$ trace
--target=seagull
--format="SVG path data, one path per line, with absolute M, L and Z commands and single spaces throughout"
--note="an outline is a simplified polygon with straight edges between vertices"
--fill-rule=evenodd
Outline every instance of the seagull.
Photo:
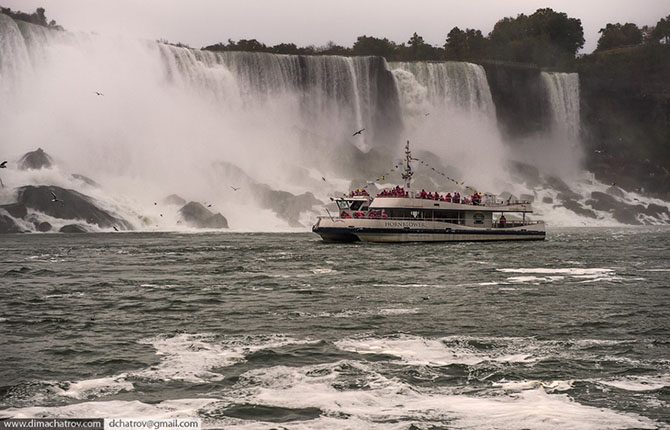
M 54 202 L 61 202 L 62 204 L 62 200 L 59 200 L 56 195 L 53 191 L 51 191 L 52 199 L 51 201 Z
M 154 205 L 157 205 L 157 202 L 154 202 Z
M 322 175 L 321 179 L 325 182 L 326 182 L 325 176 L 324 178 Z
M 425 113 L 424 116 L 428 116 L 431 114 L 429 113 Z
M 104 94 L 100 92 L 96 91 L 94 93 L 99 96 L 104 96 Z
M 208 204 L 207 206 L 208 208 L 212 207 L 212 204 Z
M 160 217 L 163 217 L 163 214 L 160 214 Z
M 238 191 L 240 188 L 241 187 L 236 187 L 230 186 L 230 189 L 231 187 L 234 191 Z
M 119 231 L 117 227 L 115 226 L 113 226 L 114 231 Z
M 0 163 L 0 168 L 4 168 L 8 167 L 5 165 L 7 165 L 7 161 L 2 161 L 4 162 Z
M 362 133 L 365 129 L 366 128 L 363 128 L 357 131 L 352 134 L 352 137 L 357 135 L 361 135 Z

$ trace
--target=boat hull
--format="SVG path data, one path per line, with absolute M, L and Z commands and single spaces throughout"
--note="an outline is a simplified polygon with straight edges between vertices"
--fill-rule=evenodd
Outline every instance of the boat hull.
M 328 220 L 322 219 L 312 228 L 313 232 L 319 235 L 327 242 L 351 242 L 358 241 L 382 243 L 425 242 L 473 242 L 496 241 L 543 240 L 547 237 L 543 223 L 539 223 L 506 228 L 485 228 L 467 227 L 449 223 L 423 222 L 399 223 L 391 221 L 375 220 Z

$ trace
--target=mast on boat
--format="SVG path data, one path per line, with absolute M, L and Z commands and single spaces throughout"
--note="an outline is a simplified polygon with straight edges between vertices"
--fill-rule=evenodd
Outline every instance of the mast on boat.
M 406 144 L 405 151 L 406 158 L 405 161 L 405 167 L 404 171 L 401 176 L 405 181 L 405 188 L 410 191 L 411 183 L 411 179 L 413 175 L 411 164 L 411 152 L 409 146 L 410 144 L 409 139 Z

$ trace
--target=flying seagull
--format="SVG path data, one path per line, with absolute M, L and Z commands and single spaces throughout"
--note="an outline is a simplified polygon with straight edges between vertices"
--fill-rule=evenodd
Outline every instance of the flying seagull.
M 113 226 L 114 231 L 119 231 L 117 227 L 115 226 Z
M 212 204 L 208 204 L 207 206 L 208 208 L 212 207 Z
M 53 191 L 51 191 L 52 199 L 51 201 L 54 202 L 58 202 L 63 203 L 62 200 L 58 199 L 56 195 Z
M 95 90 L 95 94 L 99 96 L 104 96 L 104 94 L 100 92 L 96 91 Z
M 365 129 L 366 128 L 363 128 L 353 133 L 352 136 L 361 135 L 362 133 Z
M 236 187 L 230 186 L 230 189 L 231 187 L 234 191 L 238 191 L 240 188 L 241 187 Z
M 430 115 L 429 111 L 428 113 L 425 113 L 424 116 L 429 116 Z
M 4 168 L 8 167 L 5 165 L 7 165 L 7 161 L 2 161 L 4 162 L 0 163 L 0 168 Z
M 154 205 L 157 205 L 157 202 L 154 202 Z
M 322 175 L 321 179 L 325 182 L 326 182 L 325 176 L 324 178 Z

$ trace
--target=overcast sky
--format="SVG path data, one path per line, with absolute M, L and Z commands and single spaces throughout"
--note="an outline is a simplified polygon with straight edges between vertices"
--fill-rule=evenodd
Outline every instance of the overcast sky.
M 267 44 L 291 42 L 301 45 L 323 45 L 330 40 L 349 47 L 359 35 L 383 36 L 398 42 L 406 42 L 415 30 L 430 44 L 442 45 L 449 30 L 455 26 L 480 29 L 486 35 L 501 17 L 533 13 L 537 8 L 549 7 L 582 20 L 586 41 L 584 52 L 591 52 L 596 46 L 599 29 L 611 22 L 632 22 L 641 26 L 646 24 L 653 25 L 661 18 L 670 14 L 670 0 L 405 0 L 116 0 L 0 0 L 0 5 L 25 11 L 31 11 L 40 6 L 45 7 L 47 16 L 70 30 L 94 31 L 107 34 L 122 34 L 151 39 L 163 38 L 173 42 L 184 42 L 195 48 L 230 39 L 255 38 Z

